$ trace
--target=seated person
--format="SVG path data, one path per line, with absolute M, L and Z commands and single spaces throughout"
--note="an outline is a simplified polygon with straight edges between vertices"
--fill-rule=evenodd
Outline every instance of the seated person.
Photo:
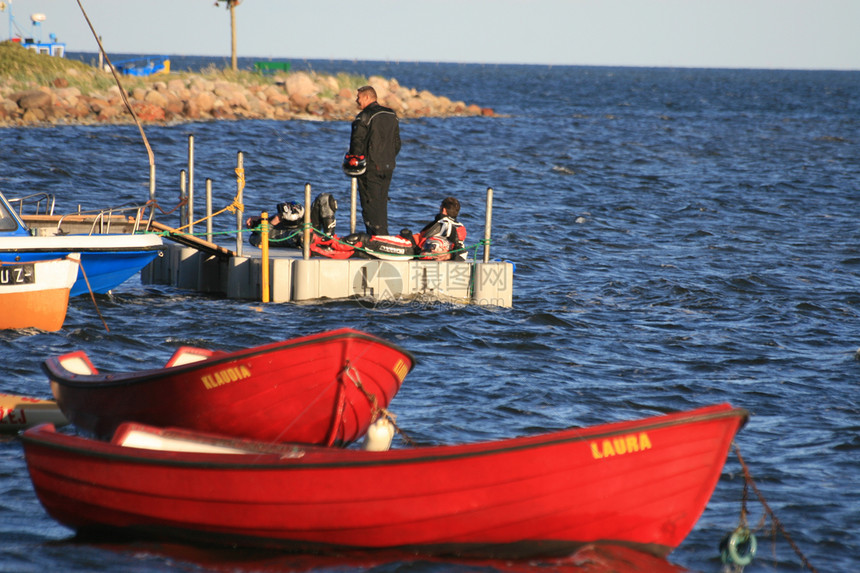
M 460 203 L 455 197 L 447 197 L 441 202 L 440 210 L 432 222 L 428 223 L 419 233 L 413 235 L 409 229 L 403 229 L 400 235 L 406 238 L 412 240 L 416 254 L 420 258 L 425 259 L 466 261 L 466 253 L 462 249 L 467 234 L 465 226 L 457 220 L 460 210 Z
M 270 247 L 302 248 L 305 208 L 297 202 L 277 203 L 277 214 L 270 219 L 269 236 Z M 335 235 L 337 202 L 330 193 L 321 193 L 316 198 L 311 207 L 312 242 L 318 240 L 317 232 L 330 237 Z M 253 246 L 260 247 L 262 237 L 259 230 L 254 230 L 249 237 L 249 243 Z M 261 226 L 261 217 L 249 217 L 246 221 L 246 228 L 257 229 Z
M 273 247 L 288 247 L 295 248 L 301 246 L 301 234 L 304 212 L 304 207 L 297 203 L 277 203 L 277 214 L 269 220 L 269 240 Z M 261 217 L 250 217 L 245 221 L 246 228 L 257 229 L 261 226 Z M 261 243 L 261 236 L 259 230 L 254 230 L 249 237 L 249 243 L 253 246 L 259 247 Z

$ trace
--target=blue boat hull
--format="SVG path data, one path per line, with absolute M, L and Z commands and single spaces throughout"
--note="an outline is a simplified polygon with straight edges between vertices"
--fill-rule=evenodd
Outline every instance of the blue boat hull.
M 80 266 L 76 282 L 71 289 L 70 296 L 75 296 L 91 292 L 104 294 L 120 285 L 152 261 L 163 250 L 163 241 L 159 235 L 147 234 L 33 235 L 0 191 L 0 262 L 31 262 L 61 258 L 72 253 L 80 253 Z
M 116 70 L 123 75 L 140 76 L 147 76 L 170 73 L 170 59 L 166 56 L 152 56 L 120 61 L 113 63 Z
M 147 265 L 158 255 L 158 251 L 138 251 L 140 252 L 103 253 L 82 253 L 82 262 L 90 288 L 93 292 L 103 294 L 115 288 L 136 274 Z M 88 293 L 88 287 L 83 275 L 83 271 L 79 270 L 78 277 L 70 292 L 70 296 Z

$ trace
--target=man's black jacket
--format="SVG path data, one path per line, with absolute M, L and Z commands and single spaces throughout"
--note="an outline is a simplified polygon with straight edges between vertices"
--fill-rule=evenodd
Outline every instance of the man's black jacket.
M 373 102 L 358 113 L 352 125 L 349 154 L 356 155 L 364 155 L 367 160 L 367 170 L 392 171 L 395 167 L 395 159 L 401 148 L 398 119 L 394 111 L 377 103 Z

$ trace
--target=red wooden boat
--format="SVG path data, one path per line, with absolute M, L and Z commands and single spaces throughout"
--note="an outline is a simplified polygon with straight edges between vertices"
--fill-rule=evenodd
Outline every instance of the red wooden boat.
M 680 413 L 492 442 L 372 452 L 363 450 L 255 442 L 186 431 L 123 424 L 110 443 L 59 433 L 49 423 L 26 431 L 22 438 L 31 479 L 39 499 L 51 517 L 83 534 L 124 533 L 138 537 L 313 552 L 386 549 L 476 557 L 511 558 L 568 555 L 586 543 L 620 544 L 663 557 L 681 543 L 701 515 L 719 479 L 732 439 L 748 418 L 747 411 L 722 404 Z
M 54 396 L 63 414 L 76 426 L 108 440 L 122 422 L 133 421 L 156 426 L 173 426 L 269 442 L 291 442 L 328 445 L 346 445 L 363 436 L 372 421 L 391 401 L 414 362 L 410 353 L 379 338 L 351 329 L 341 329 L 227 353 L 190 347 L 179 348 L 163 368 L 130 373 L 99 373 L 82 350 L 50 358 L 43 363 L 43 370 L 48 374 Z

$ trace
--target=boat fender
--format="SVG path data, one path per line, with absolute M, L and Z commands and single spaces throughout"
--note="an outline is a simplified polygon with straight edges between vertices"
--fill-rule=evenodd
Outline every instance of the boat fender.
M 394 427 L 388 418 L 384 417 L 378 419 L 369 427 L 364 441 L 363 448 L 366 451 L 388 451 L 391 445 L 394 433 Z
M 721 559 L 724 564 L 731 565 L 745 566 L 751 563 L 757 551 L 757 541 L 755 535 L 750 532 L 746 527 L 739 527 L 731 533 L 726 535 L 720 543 Z

